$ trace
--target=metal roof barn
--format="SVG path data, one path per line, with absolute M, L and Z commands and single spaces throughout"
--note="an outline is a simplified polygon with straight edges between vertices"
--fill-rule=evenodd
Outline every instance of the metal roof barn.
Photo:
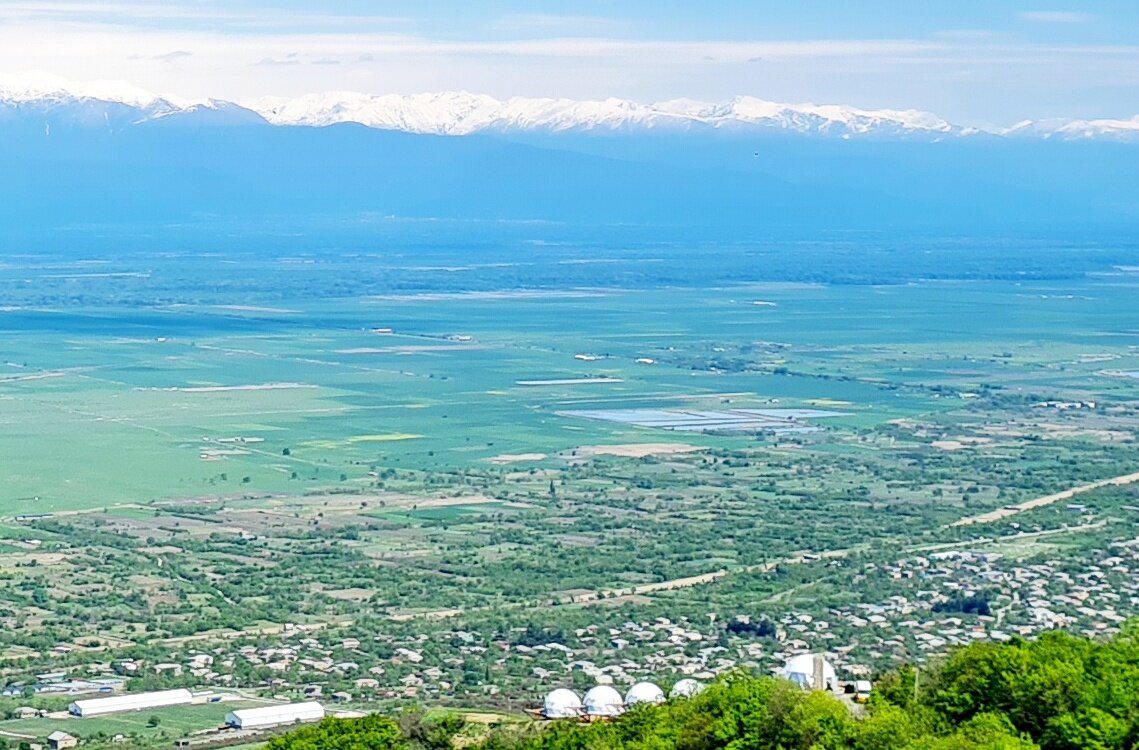
M 300 703 L 275 705 L 246 709 L 241 709 L 228 713 L 225 718 L 226 725 L 239 729 L 260 728 L 319 721 L 325 717 L 325 710 L 319 702 Z
M 176 689 L 163 691 L 142 693 L 129 693 L 103 698 L 79 700 L 70 704 L 69 713 L 83 718 L 113 713 L 143 710 L 193 703 L 193 697 L 188 689 Z

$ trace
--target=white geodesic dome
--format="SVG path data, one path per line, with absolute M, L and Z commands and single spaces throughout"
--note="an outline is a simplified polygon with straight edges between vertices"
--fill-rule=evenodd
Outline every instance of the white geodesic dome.
M 689 698 L 694 696 L 701 692 L 706 686 L 694 679 L 686 678 L 678 681 L 671 689 L 669 695 L 670 698 Z
M 622 697 L 613 687 L 606 685 L 599 685 L 590 689 L 585 695 L 583 701 L 585 713 L 592 717 L 611 717 L 620 715 L 624 710 L 624 703 Z
M 627 708 L 639 704 L 657 704 L 665 701 L 665 696 L 661 688 L 652 682 L 639 682 L 632 686 L 626 694 L 624 701 Z
M 823 690 L 835 690 L 838 684 L 836 671 L 833 666 L 820 655 L 808 654 L 793 656 L 778 672 L 780 676 L 795 683 L 801 687 L 809 689 L 814 687 L 816 657 L 823 658 Z
M 563 688 L 552 690 L 544 699 L 543 716 L 550 719 L 574 718 L 581 715 L 583 707 L 582 699 L 573 691 Z

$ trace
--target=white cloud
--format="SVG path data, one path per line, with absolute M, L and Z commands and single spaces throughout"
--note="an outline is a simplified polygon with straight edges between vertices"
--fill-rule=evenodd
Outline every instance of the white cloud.
M 1021 13 L 1020 17 L 1024 20 L 1041 23 L 1066 24 L 1070 24 L 1087 23 L 1094 19 L 1093 15 L 1088 13 L 1072 11 L 1027 11 Z
M 169 63 L 175 62 L 184 58 L 191 57 L 193 53 L 186 50 L 175 50 L 163 54 L 144 56 L 132 55 L 129 59 L 136 60 L 150 60 Z

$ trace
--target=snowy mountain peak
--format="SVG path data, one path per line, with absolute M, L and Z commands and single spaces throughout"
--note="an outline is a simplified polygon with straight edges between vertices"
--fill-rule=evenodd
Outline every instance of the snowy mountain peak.
M 75 82 L 45 73 L 25 73 L 0 77 L 0 115 L 18 113 L 40 120 L 49 128 L 52 123 L 116 128 L 156 121 L 188 122 L 194 125 L 266 123 L 259 115 L 228 101 L 213 99 L 192 100 L 168 95 L 159 95 L 122 81 Z
M 1139 137 L 1139 114 L 1129 119 L 1112 119 L 1074 120 L 1066 123 L 1058 128 L 1056 132 L 1065 137 L 1072 138 L 1095 139 L 1133 139 Z
M 12 103 L 25 103 L 51 101 L 90 100 L 119 104 L 142 109 L 150 108 L 161 102 L 176 106 L 188 106 L 190 102 L 174 102 L 123 81 L 74 82 L 49 74 L 37 72 L 30 72 L 0 77 L 0 101 Z
M 0 117 L 27 117 L 41 125 L 59 124 L 119 128 L 145 123 L 178 123 L 195 126 L 226 125 L 325 126 L 352 122 L 372 128 L 424 134 L 459 136 L 477 133 L 651 132 L 694 133 L 718 131 L 753 133 L 785 133 L 827 137 L 935 140 L 984 135 L 1018 138 L 1139 141 L 1139 115 L 1128 119 L 1077 119 L 1026 120 L 1004 129 L 963 128 L 929 112 L 912 109 L 865 109 L 848 105 L 774 102 L 745 95 L 716 103 L 683 98 L 647 103 L 617 98 L 586 100 L 514 97 L 505 100 L 465 91 L 396 95 L 377 95 L 348 91 L 334 91 L 291 98 L 266 97 L 241 105 L 217 99 L 194 100 L 156 94 L 122 81 L 72 82 L 43 72 L 0 77 Z
M 330 92 L 291 99 L 269 98 L 253 101 L 246 105 L 275 124 L 321 126 L 350 122 L 376 128 L 445 135 L 463 135 L 478 132 L 601 130 L 621 130 L 631 128 L 672 129 L 763 127 L 802 133 L 873 135 L 878 132 L 895 136 L 913 133 L 950 134 L 960 130 L 932 113 L 910 110 L 867 110 L 839 105 L 781 104 L 743 95 L 719 104 L 682 98 L 650 104 L 615 98 L 584 100 L 515 97 L 505 100 L 462 92 L 431 94 L 377 96 L 353 92 Z

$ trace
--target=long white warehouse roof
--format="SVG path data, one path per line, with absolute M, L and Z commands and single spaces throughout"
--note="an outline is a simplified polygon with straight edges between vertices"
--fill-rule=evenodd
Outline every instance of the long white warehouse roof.
M 129 693 L 103 698 L 79 700 L 70 704 L 69 712 L 74 715 L 86 717 L 110 713 L 140 710 L 192 703 L 193 697 L 188 689 L 175 689 L 163 691 L 142 693 Z
M 228 713 L 225 719 L 225 723 L 230 726 L 243 729 L 277 726 L 299 722 L 309 722 L 318 721 L 324 718 L 325 712 L 323 706 L 317 702 L 274 705 L 247 709 L 241 709 Z

